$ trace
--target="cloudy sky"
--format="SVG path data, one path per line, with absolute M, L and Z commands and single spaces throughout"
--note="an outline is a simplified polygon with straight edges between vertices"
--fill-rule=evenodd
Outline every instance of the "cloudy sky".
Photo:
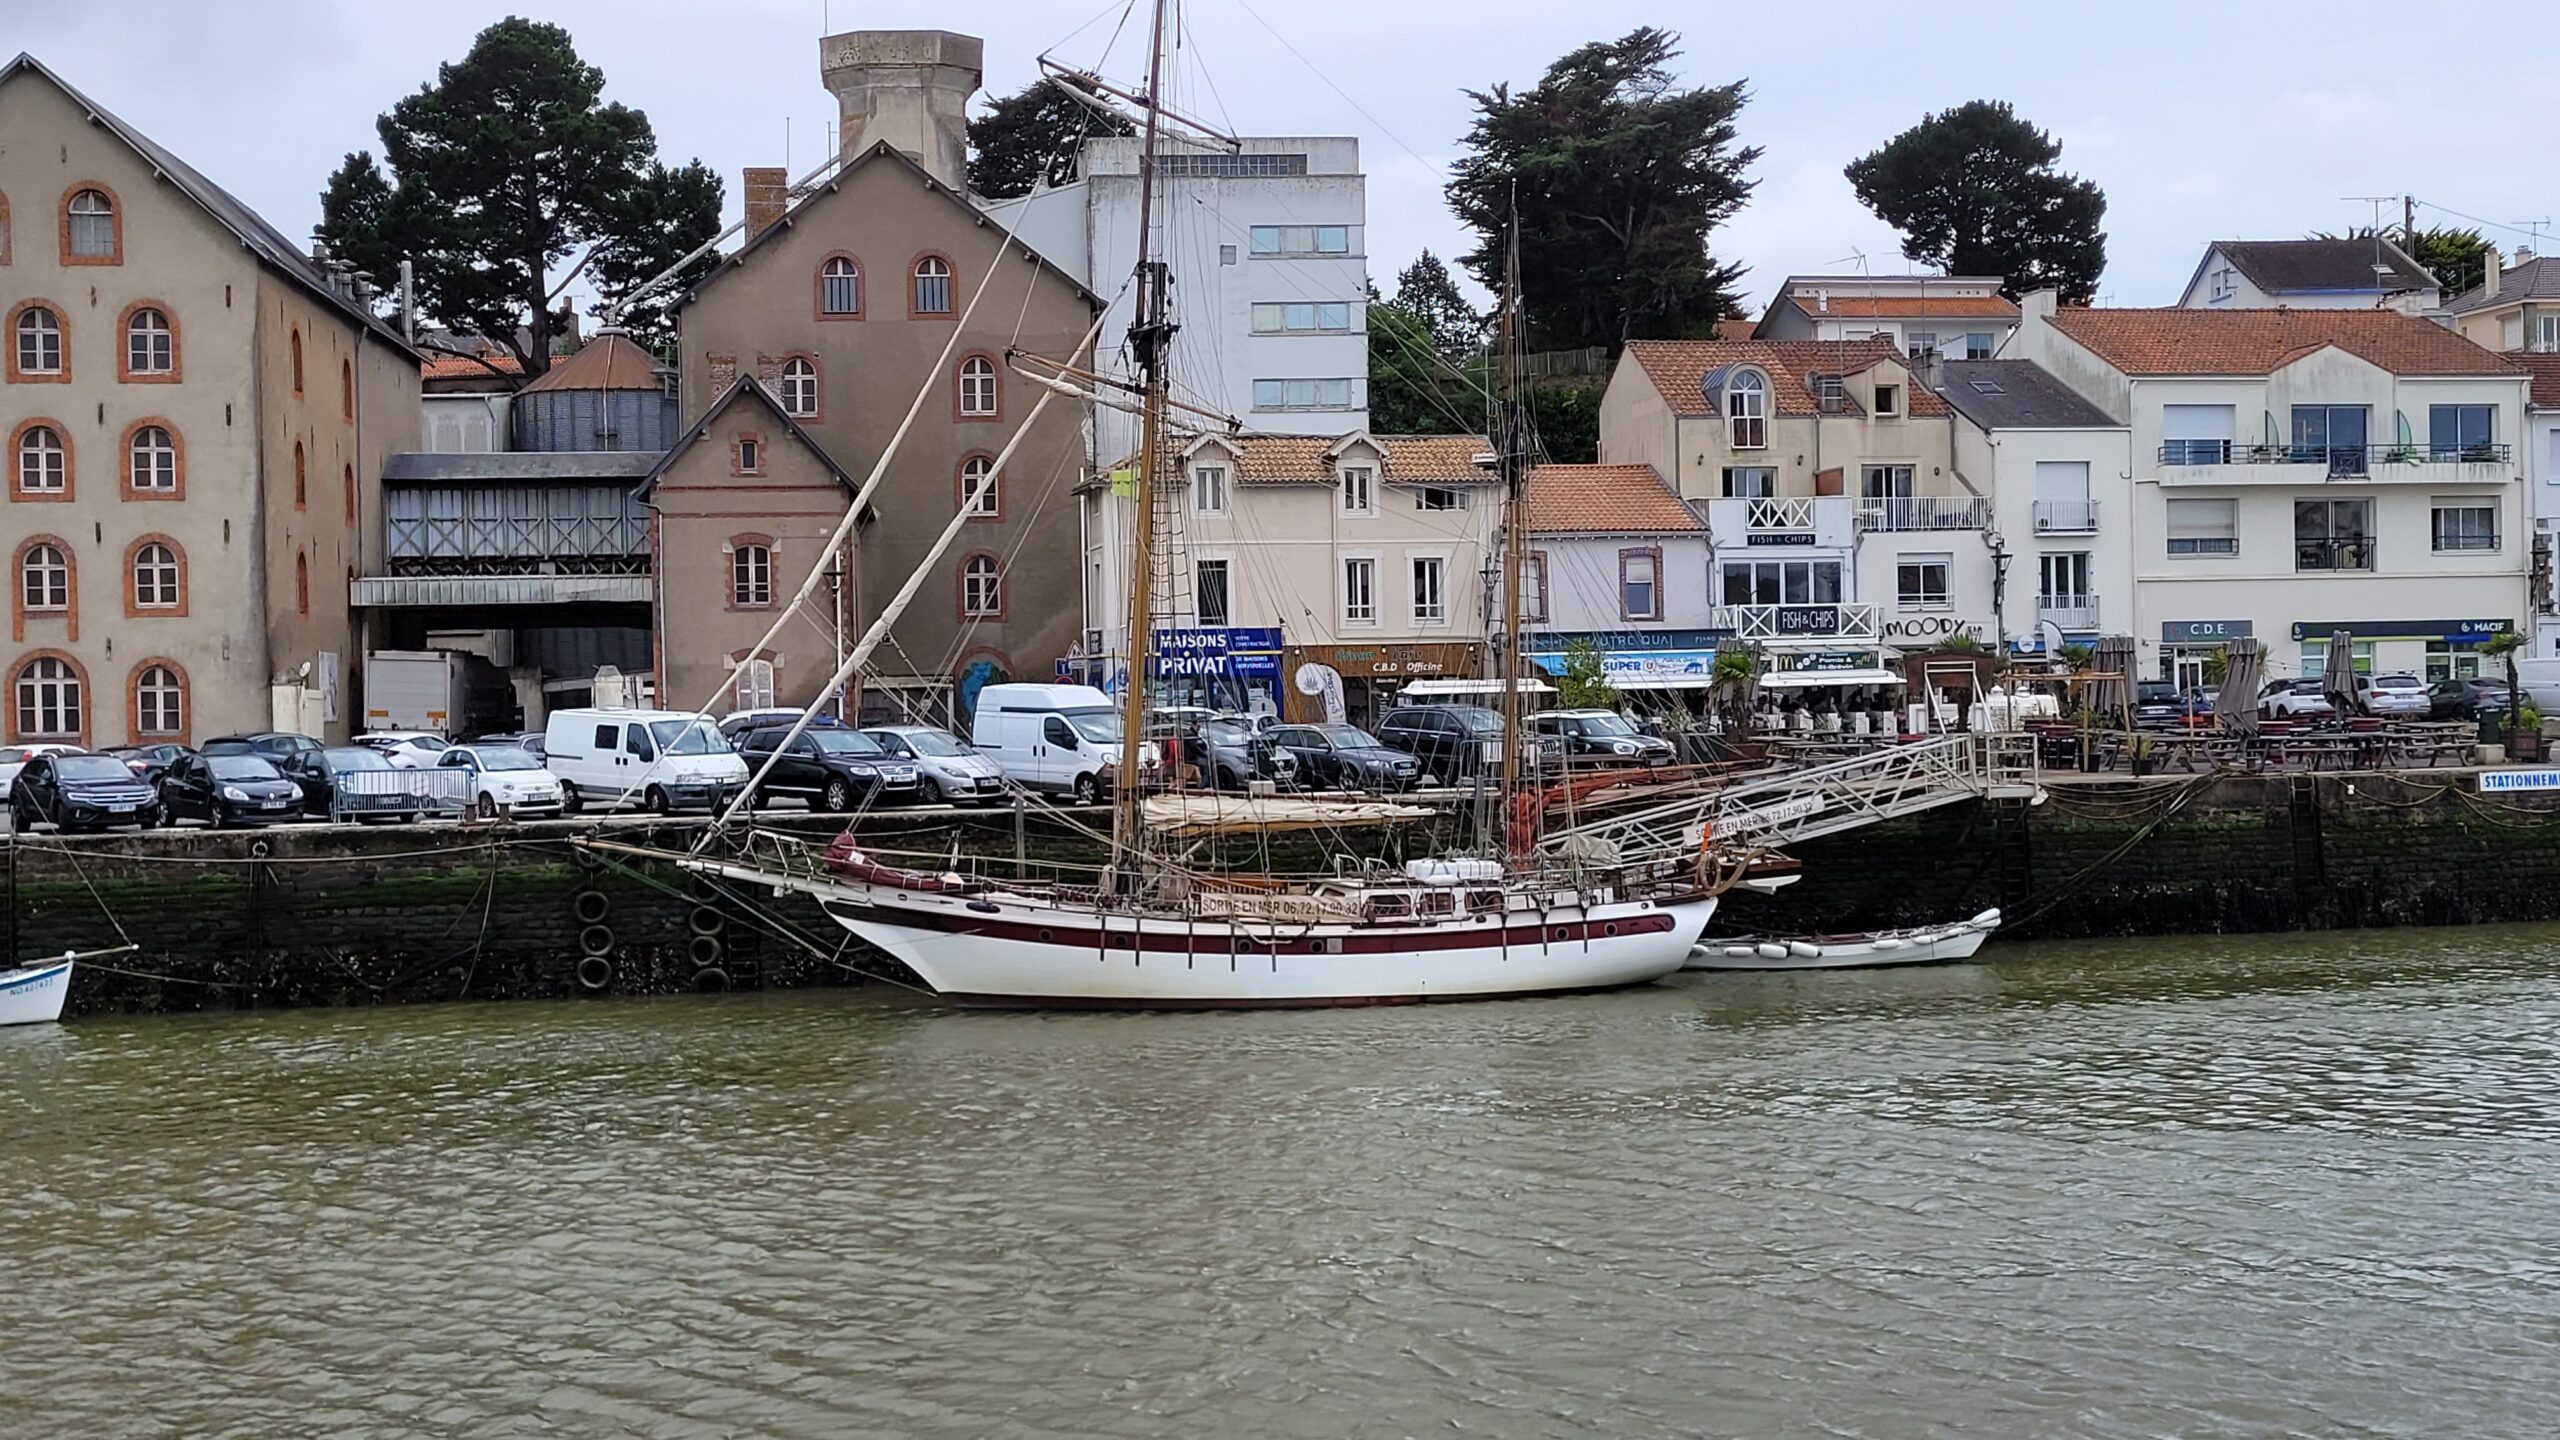
M 1462 91 L 1503 79 L 1524 87 L 1564 50 L 1650 23 L 1683 32 L 1685 74 L 1697 83 L 1750 82 L 1743 136 L 1764 149 L 1755 199 L 1715 241 L 1720 257 L 1743 261 L 1755 305 L 1789 272 L 1908 271 L 1895 237 L 1854 201 L 1840 167 L 1930 111 L 1980 97 L 2005 98 L 2064 143 L 2063 166 L 2097 181 L 2108 195 L 2109 261 L 2101 303 L 2171 303 L 2208 239 L 2281 238 L 2371 222 L 2373 206 L 2343 197 L 2415 193 L 2421 224 L 2484 222 L 2502 250 L 2533 243 L 2525 228 L 2560 207 L 2545 141 L 2560 130 L 2560 87 L 2497 82 L 2493 63 L 2468 80 L 2436 56 L 2492 45 L 2524 8 L 2459 6 L 2428 19 L 2401 3 L 2089 4 L 2071 0 L 1994 12 L 1838 1 L 1822 7 L 1678 0 L 1190 0 L 1185 98 L 1244 133 L 1359 135 L 1369 175 L 1370 264 L 1382 283 L 1424 246 L 1449 255 L 1468 243 L 1440 200 L 1441 179 L 1472 108 Z M 1127 0 L 445 0 L 425 5 L 350 0 L 4 0 L 0 45 L 25 47 L 301 238 L 317 218 L 317 189 L 345 151 L 374 146 L 373 119 L 506 13 L 563 23 L 609 79 L 609 96 L 645 110 L 670 158 L 701 157 L 728 178 L 733 214 L 740 167 L 785 162 L 801 173 L 821 157 L 835 110 L 817 75 L 817 37 L 827 29 L 945 27 L 987 37 L 987 86 L 1002 93 L 1026 83 L 1043 48 L 1084 65 L 1100 59 Z M 1136 17 L 1109 56 L 1109 71 L 1133 75 L 1141 60 Z

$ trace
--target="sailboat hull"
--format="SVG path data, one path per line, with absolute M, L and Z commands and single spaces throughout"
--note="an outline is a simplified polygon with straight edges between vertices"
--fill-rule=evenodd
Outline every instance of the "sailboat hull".
M 1120 916 L 982 900 L 977 910 L 954 897 L 902 896 L 905 903 L 821 897 L 823 908 L 847 931 L 891 954 L 951 1003 L 979 1007 L 1198 1009 L 1426 1003 L 1586 992 L 1652 983 L 1678 970 L 1716 906 L 1711 896 L 1669 902 L 1625 901 L 1395 927 L 1245 924 Z

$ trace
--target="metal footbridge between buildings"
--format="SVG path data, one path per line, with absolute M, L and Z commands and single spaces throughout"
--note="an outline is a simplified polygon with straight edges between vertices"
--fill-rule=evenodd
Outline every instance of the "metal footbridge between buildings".
M 1717 847 L 1770 851 L 1871 824 L 1974 799 L 2032 799 L 2040 795 L 2035 740 L 2026 734 L 1967 734 L 1902 745 L 1631 810 L 1547 833 L 1540 848 L 1556 855 L 1609 850 L 1628 862 L 1695 854 L 1710 833 Z

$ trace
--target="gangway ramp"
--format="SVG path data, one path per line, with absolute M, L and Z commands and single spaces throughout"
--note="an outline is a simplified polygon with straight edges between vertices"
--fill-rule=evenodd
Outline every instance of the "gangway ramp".
M 1772 850 L 1894 818 L 1978 798 L 2031 798 L 2039 793 L 2034 737 L 2008 733 L 1947 736 L 1890 748 L 1613 815 L 1546 834 L 1540 848 L 1553 853 L 1605 845 L 1630 862 L 1696 853 L 1711 821 L 1717 844 Z

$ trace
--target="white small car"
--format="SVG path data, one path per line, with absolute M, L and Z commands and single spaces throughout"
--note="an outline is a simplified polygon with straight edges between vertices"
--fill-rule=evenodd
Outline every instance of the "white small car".
M 2432 700 L 2424 681 L 2415 674 L 2392 674 L 2368 678 L 2358 676 L 2357 687 L 2359 704 L 2370 715 L 2399 718 L 2424 718 L 2431 712 Z
M 556 816 L 564 812 L 564 795 L 558 780 L 546 769 L 543 761 L 517 745 L 464 745 L 445 748 L 435 766 L 438 770 L 465 772 L 461 803 L 481 817 L 544 815 Z
M 64 743 L 40 742 L 0 748 L 0 796 L 4 796 L 28 761 L 45 754 L 75 754 L 86 753 L 79 745 Z
M 874 740 L 891 756 L 913 762 L 919 773 L 921 803 L 992 803 L 1005 796 L 1004 768 L 945 730 L 931 726 L 891 725 L 866 728 L 860 732 Z
M 354 737 L 354 743 L 374 749 L 383 754 L 396 769 L 427 769 L 437 765 L 449 744 L 443 738 L 429 732 L 407 731 L 368 731 Z

